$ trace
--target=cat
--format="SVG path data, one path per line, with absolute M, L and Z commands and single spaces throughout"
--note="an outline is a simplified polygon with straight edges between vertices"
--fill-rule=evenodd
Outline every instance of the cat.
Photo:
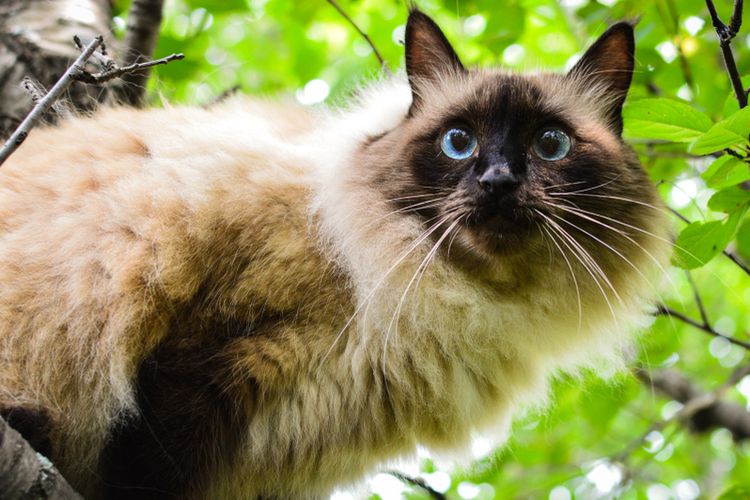
M 439 27 L 424 13 L 412 7 L 405 30 L 406 78 L 397 75 L 363 89 L 348 108 L 324 110 L 237 97 L 209 108 L 109 109 L 34 132 L 0 170 L 0 404 L 4 416 L 57 465 L 71 484 L 89 498 L 324 498 L 336 486 L 355 483 L 389 460 L 412 453 L 418 444 L 442 450 L 464 447 L 472 432 L 502 427 L 517 408 L 545 400 L 549 376 L 584 366 L 618 366 L 633 330 L 642 321 L 671 247 L 662 203 L 632 149 L 622 141 L 622 108 L 634 70 L 634 28 L 625 22 L 612 25 L 565 75 L 465 68 Z

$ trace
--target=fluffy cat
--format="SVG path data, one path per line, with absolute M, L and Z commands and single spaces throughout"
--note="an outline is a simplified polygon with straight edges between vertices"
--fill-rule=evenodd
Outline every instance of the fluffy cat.
M 353 483 L 388 459 L 411 453 L 418 443 L 441 449 L 465 446 L 471 432 L 505 421 L 520 404 L 544 400 L 547 378 L 558 370 L 617 360 L 654 289 L 651 285 L 670 249 L 660 200 L 631 149 L 621 141 L 621 108 L 632 78 L 634 46 L 632 26 L 620 22 L 605 32 L 567 75 L 466 69 L 436 24 L 424 14 L 412 9 L 406 28 L 406 74 L 366 89 L 348 110 L 325 111 L 238 98 L 212 108 L 112 109 L 35 132 L 0 171 L 0 410 L 86 496 L 113 498 L 323 498 L 337 485 Z

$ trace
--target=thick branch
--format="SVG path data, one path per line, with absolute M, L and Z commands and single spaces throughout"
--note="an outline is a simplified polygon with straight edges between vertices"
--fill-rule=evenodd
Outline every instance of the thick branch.
M 750 413 L 741 405 L 724 401 L 716 401 L 685 419 L 689 429 L 694 432 L 701 433 L 718 427 L 728 429 L 736 441 L 750 438 Z M 672 399 L 684 404 L 691 400 L 706 398 L 706 393 L 686 377 L 675 370 L 663 370 L 655 374 L 651 374 L 642 369 L 638 369 L 635 374 L 645 384 Z
M 46 113 L 61 96 L 75 79 L 76 73 L 82 72 L 86 62 L 92 55 L 96 49 L 103 41 L 102 37 L 98 36 L 87 45 L 79 56 L 47 94 L 41 98 L 0 150 L 0 165 L 23 143 L 31 129 L 35 126 L 44 113 Z
M 69 485 L 48 459 L 34 451 L 21 435 L 9 426 L 4 419 L 0 418 L 0 490 L 4 499 L 12 500 L 19 499 L 53 499 L 57 500 L 82 499 Z
M 683 407 L 669 418 L 663 419 L 655 422 L 640 436 L 631 442 L 618 454 L 612 458 L 612 461 L 619 462 L 625 462 L 630 455 L 644 442 L 649 434 L 655 431 L 659 431 L 671 424 L 675 422 L 686 422 L 699 412 L 708 408 L 717 403 L 724 395 L 727 391 L 739 382 L 742 378 L 750 373 L 750 363 L 734 370 L 730 377 L 726 381 L 711 392 L 702 392 L 698 393 L 693 397 L 686 399 Z
M 748 102 L 747 98 L 747 94 L 742 85 L 741 80 L 731 48 L 731 40 L 737 35 L 742 22 L 742 14 L 743 0 L 735 0 L 732 18 L 729 26 L 722 22 L 716 10 L 713 0 L 706 0 L 707 7 L 712 20 L 712 23 L 718 36 L 725 64 L 734 92 L 740 108 L 746 107 Z
M 163 0 L 133 0 L 128 15 L 127 27 L 125 37 L 125 49 L 123 61 L 123 67 L 128 66 L 151 59 L 156 45 L 161 24 Z M 142 106 L 145 95 L 145 86 L 149 76 L 148 66 L 143 66 L 136 71 L 126 74 L 123 78 L 123 84 L 118 93 L 118 97 L 126 103 L 135 106 Z

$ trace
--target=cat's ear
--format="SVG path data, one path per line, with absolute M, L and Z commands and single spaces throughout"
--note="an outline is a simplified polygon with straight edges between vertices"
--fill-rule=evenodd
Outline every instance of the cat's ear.
M 570 71 L 568 75 L 579 80 L 582 84 L 601 86 L 607 95 L 604 101 L 608 107 L 606 111 L 614 129 L 619 135 L 622 131 L 622 107 L 631 83 L 634 64 L 635 43 L 632 24 L 625 22 L 620 22 L 610 27 L 586 52 L 583 56 Z
M 431 18 L 412 6 L 407 22 L 405 33 L 405 55 L 407 76 L 412 90 L 413 101 L 410 113 L 423 102 L 424 96 L 420 93 L 421 87 L 426 81 L 437 81 L 443 76 L 465 71 L 456 53 L 439 27 Z

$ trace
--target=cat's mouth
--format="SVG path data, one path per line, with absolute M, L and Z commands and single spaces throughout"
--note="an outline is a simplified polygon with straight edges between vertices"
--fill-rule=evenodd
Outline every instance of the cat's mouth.
M 533 206 L 527 205 L 520 205 L 514 202 L 476 207 L 467 219 L 466 226 L 474 243 L 479 245 L 484 251 L 496 254 L 510 254 L 526 250 L 539 235 L 539 228 L 538 216 Z

